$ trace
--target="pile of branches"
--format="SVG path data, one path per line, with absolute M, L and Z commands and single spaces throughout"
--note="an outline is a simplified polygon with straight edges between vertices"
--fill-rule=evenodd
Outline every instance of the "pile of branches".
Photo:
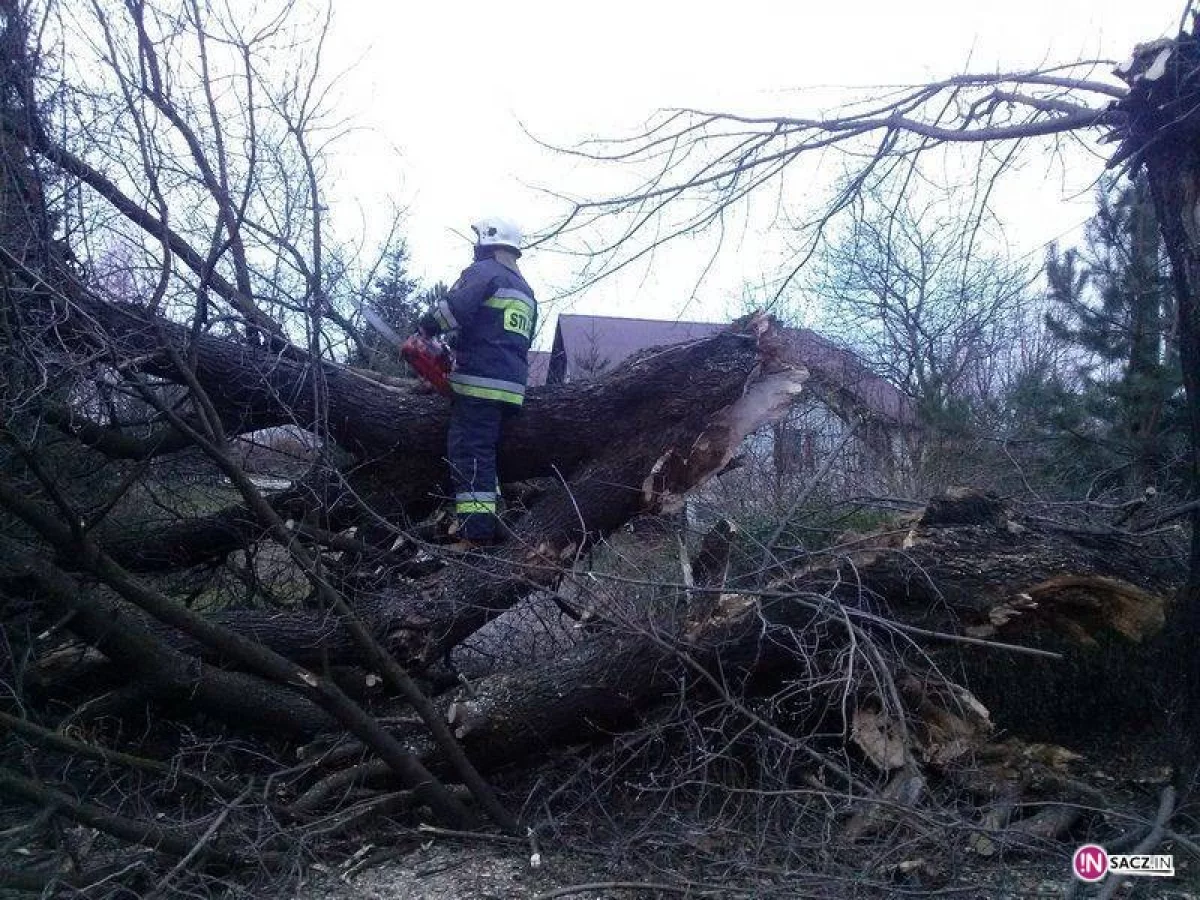
M 483 829 L 530 852 L 571 844 L 560 829 L 586 809 L 606 811 L 609 844 L 656 834 L 689 809 L 687 829 L 707 856 L 771 869 L 790 885 L 798 868 L 840 871 L 873 845 L 872 877 L 881 885 L 947 879 L 946 849 L 1027 850 L 1096 823 L 1084 810 L 1113 804 L 1069 772 L 1067 751 L 997 738 L 1022 732 L 1025 701 L 1083 658 L 1102 671 L 1154 639 L 1184 573 L 1163 529 L 1064 522 L 970 490 L 951 491 L 876 532 L 801 557 L 747 543 L 728 522 L 691 541 L 670 531 L 634 566 L 621 528 L 635 518 L 670 521 L 687 493 L 727 468 L 745 435 L 781 415 L 802 394 L 808 373 L 786 328 L 755 315 L 706 340 L 646 352 L 598 381 L 536 389 L 502 443 L 500 466 L 511 500 L 504 544 L 490 552 L 455 553 L 434 540 L 446 407 L 439 397 L 275 348 L 191 333 L 148 310 L 111 304 L 76 288 L 53 330 L 61 356 L 98 355 L 156 415 L 141 431 L 46 402 L 4 424 L 10 456 L 3 477 L 6 680 L 13 688 L 0 789 L 12 818 L 5 838 L 29 863 L 4 877 L 30 890 L 74 889 L 98 896 L 255 886 L 322 859 L 359 867 L 380 859 L 369 847 Z M 237 495 L 235 503 L 150 525 L 115 514 L 152 468 L 179 453 L 199 453 Z M 320 431 L 311 466 L 287 488 L 264 493 L 239 459 L 235 436 L 287 424 Z M 1101 700 L 1121 693 L 1120 675 L 1091 690 Z M 168 403 L 170 383 L 188 388 L 189 403 Z M 988 709 L 1017 694 L 999 723 Z M 264 575 L 264 558 L 278 563 L 275 581 Z

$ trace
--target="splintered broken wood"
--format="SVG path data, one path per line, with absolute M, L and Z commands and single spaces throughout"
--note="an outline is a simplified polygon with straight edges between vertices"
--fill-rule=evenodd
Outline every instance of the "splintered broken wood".
M 1162 628 L 1169 599 L 1183 578 L 1182 560 L 1170 557 L 1154 539 L 1120 534 L 1102 534 L 1048 523 L 1021 513 L 995 497 L 960 488 L 934 500 L 905 527 L 859 538 L 850 549 L 813 563 L 771 585 L 774 589 L 829 593 L 848 605 L 867 607 L 881 602 L 893 617 L 910 625 L 951 633 L 1008 640 L 1055 632 L 1073 642 L 1092 643 L 1105 632 L 1138 642 Z
M 895 677 L 897 693 L 902 705 L 899 709 L 886 707 L 876 694 L 866 696 L 853 711 L 849 732 L 854 743 L 877 768 L 887 771 L 914 765 L 918 762 L 945 766 L 976 750 L 991 734 L 993 726 L 988 710 L 965 688 L 930 673 L 919 679 L 912 672 L 900 672 Z

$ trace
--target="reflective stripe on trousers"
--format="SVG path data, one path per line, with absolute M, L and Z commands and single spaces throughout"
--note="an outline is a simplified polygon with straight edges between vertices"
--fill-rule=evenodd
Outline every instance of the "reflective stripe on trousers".
M 458 395 L 522 406 L 526 387 L 523 383 L 471 375 L 456 372 L 449 376 L 451 390 Z
M 482 492 L 477 491 L 457 493 L 455 499 L 455 510 L 458 515 L 489 513 L 495 514 L 497 507 L 497 494 L 493 492 Z

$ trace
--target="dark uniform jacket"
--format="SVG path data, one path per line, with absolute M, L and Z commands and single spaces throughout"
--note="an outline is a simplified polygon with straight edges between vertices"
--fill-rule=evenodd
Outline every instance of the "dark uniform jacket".
M 455 370 L 450 377 L 451 388 L 457 394 L 520 406 L 523 402 L 528 376 L 528 351 L 537 319 L 537 306 L 532 290 L 520 274 L 488 256 L 476 261 L 462 272 L 460 277 L 434 309 L 421 320 L 421 327 L 435 333 L 458 331 Z

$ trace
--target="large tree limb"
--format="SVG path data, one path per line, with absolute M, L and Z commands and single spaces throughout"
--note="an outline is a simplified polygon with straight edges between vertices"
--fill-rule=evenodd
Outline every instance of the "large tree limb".
M 1135 641 L 1161 628 L 1170 595 L 1184 576 L 1179 560 L 1152 539 L 1139 539 L 1117 533 L 1108 534 L 1020 515 L 997 498 L 971 491 L 955 490 L 930 502 L 919 518 L 892 532 L 861 537 L 774 584 L 772 589 L 831 594 L 848 605 L 867 606 L 877 597 L 907 624 L 955 633 L 1010 636 L 1056 627 L 1079 640 L 1102 630 L 1114 630 Z
M 152 529 L 133 527 L 125 533 L 108 535 L 103 542 L 105 550 L 116 562 L 132 572 L 157 572 L 184 569 L 211 561 L 248 546 L 264 536 L 265 529 L 252 512 L 243 504 L 232 504 L 207 516 L 183 520 L 165 527 L 158 525 Z M 267 501 L 283 517 L 300 519 L 316 504 L 312 492 L 302 486 L 295 486 L 267 496 Z
M 372 747 L 406 785 L 412 787 L 440 817 L 451 823 L 464 823 L 471 818 L 465 809 L 423 765 L 379 727 L 378 723 L 331 681 L 299 666 L 238 632 L 227 629 L 147 586 L 119 566 L 85 535 L 61 522 L 40 505 L 27 498 L 0 479 L 0 505 L 15 515 L 59 551 L 78 555 L 81 566 L 90 571 L 124 599 L 155 618 L 221 651 L 234 661 L 291 690 L 315 704 Z
M 45 403 L 42 407 L 41 414 L 43 418 L 80 442 L 110 458 L 119 459 L 144 460 L 190 448 L 191 442 L 185 435 L 171 427 L 160 427 L 145 435 L 137 435 L 124 428 L 103 425 L 81 415 L 65 404 Z
M 534 504 L 497 553 L 464 557 L 460 564 L 414 584 L 398 583 L 355 600 L 356 611 L 408 667 L 426 667 L 493 617 L 536 589 L 555 583 L 564 567 L 598 538 L 616 529 L 639 511 L 658 511 L 678 505 L 684 494 L 724 467 L 746 434 L 784 413 L 801 389 L 807 373 L 801 368 L 782 367 L 781 360 L 773 358 L 769 332 L 761 321 L 763 345 L 748 357 L 740 340 L 711 343 L 706 365 L 672 371 L 663 368 L 666 358 L 679 364 L 696 362 L 690 348 L 674 348 L 657 353 L 660 373 L 679 383 L 690 373 L 692 385 L 679 387 L 685 396 L 655 403 L 663 382 L 628 403 L 624 437 Z M 283 654 L 301 659 L 318 651 L 335 660 L 355 652 L 353 639 L 337 621 L 325 616 L 270 616 L 249 609 L 223 614 L 228 625 L 253 634 Z M 759 359 L 779 369 L 775 373 L 753 372 Z M 607 394 L 607 384 L 589 385 L 593 393 Z
M 235 725 L 250 723 L 283 733 L 305 734 L 331 727 L 335 721 L 307 701 L 286 690 L 248 674 L 227 671 L 205 664 L 159 640 L 141 617 L 86 588 L 44 560 L 23 559 L 23 569 L 60 613 L 71 612 L 71 629 L 95 645 L 141 687 L 163 700 L 186 702 L 211 715 Z
M 671 446 L 688 447 L 710 418 L 737 399 L 760 365 L 776 369 L 796 363 L 796 348 L 771 338 L 760 347 L 757 335 L 733 329 L 712 338 L 647 354 L 600 381 L 531 390 L 523 413 L 507 423 L 499 454 L 500 475 L 507 481 L 546 476 L 570 480 L 577 469 L 602 457 L 613 448 L 629 448 L 629 455 L 643 457 L 633 483 L 639 486 L 654 461 Z M 202 334 L 193 346 L 195 376 L 213 402 L 241 431 L 287 421 L 309 426 L 314 420 L 312 379 L 323 378 L 329 435 L 362 458 L 347 476 L 347 486 L 386 518 L 403 523 L 407 517 L 420 518 L 430 509 L 445 478 L 444 448 L 449 409 L 443 398 L 380 384 L 335 365 L 315 366 Z M 129 359 L 163 377 L 172 377 L 172 366 L 158 355 L 164 338 L 181 349 L 190 337 L 181 327 L 148 318 L 143 310 L 101 304 L 90 317 L 102 325 L 102 334 L 89 337 L 111 347 L 117 361 Z M 234 523 L 250 519 L 233 508 L 206 522 L 179 526 L 176 532 L 120 550 L 122 560 L 133 568 L 160 568 L 203 561 L 206 546 L 215 554 L 226 552 L 246 532 Z
M 369 456 L 389 455 L 395 467 L 410 455 L 436 463 L 442 455 L 449 409 L 445 399 L 418 389 L 404 391 L 358 375 L 354 370 L 331 363 L 277 355 L 204 333 L 193 339 L 188 329 L 133 306 L 87 298 L 73 330 L 78 338 L 110 351 L 115 362 L 171 380 L 184 380 L 163 351 L 164 342 L 185 357 L 194 357 L 194 375 L 220 412 L 228 413 L 235 430 L 250 430 L 291 422 L 307 428 L 319 419 L 328 425 L 329 434 L 346 449 Z M 717 391 L 706 407 L 710 412 L 730 402 L 760 359 L 756 336 L 738 328 L 728 332 L 642 356 L 604 380 L 531 389 L 521 415 L 507 424 L 499 458 L 505 477 L 513 480 L 573 470 L 619 440 L 662 418 L 669 423 L 695 414 L 689 407 L 707 390 Z M 315 380 L 320 378 L 328 409 L 314 409 Z M 691 383 L 692 391 L 674 390 Z
M 107 811 L 94 805 L 81 802 L 62 791 L 29 779 L 7 769 L 0 769 L 0 794 L 21 800 L 39 809 L 53 809 L 79 822 L 124 840 L 178 856 L 186 856 L 197 847 L 197 836 L 177 829 L 165 828 L 151 822 L 133 819 Z M 235 855 L 217 848 L 204 848 L 204 856 L 222 859 L 228 863 L 236 859 Z

